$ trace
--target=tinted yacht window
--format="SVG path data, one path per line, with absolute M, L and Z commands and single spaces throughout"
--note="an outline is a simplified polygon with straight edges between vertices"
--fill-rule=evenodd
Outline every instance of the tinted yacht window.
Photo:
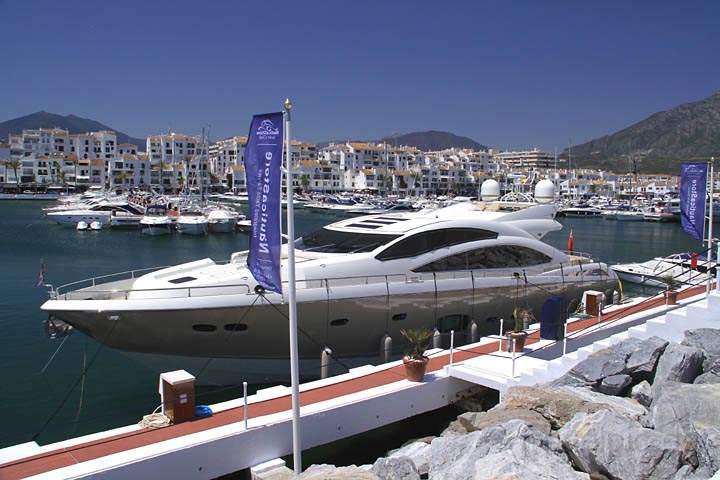
M 497 246 L 487 247 L 446 257 L 414 269 L 415 272 L 436 272 L 475 269 L 504 268 L 510 268 L 527 267 L 550 262 L 552 258 L 540 252 L 526 247 L 511 245 L 499 245 Z
M 327 253 L 350 253 L 369 252 L 399 237 L 399 235 L 363 233 L 350 232 L 331 230 L 324 228 L 304 236 L 296 242 L 296 249 L 308 251 Z
M 449 228 L 418 233 L 390 247 L 377 255 L 376 259 L 383 260 L 388 260 L 412 257 L 438 249 L 469 242 L 497 238 L 497 233 L 481 229 L 465 228 Z
M 507 268 L 526 267 L 551 262 L 551 257 L 530 248 L 514 245 L 497 245 L 467 252 L 468 258 L 468 265 L 470 269 Z

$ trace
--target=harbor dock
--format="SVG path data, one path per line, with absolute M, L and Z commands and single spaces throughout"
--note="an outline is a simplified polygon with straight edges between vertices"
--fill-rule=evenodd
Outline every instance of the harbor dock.
M 449 405 L 479 386 L 504 392 L 509 387 L 549 381 L 559 377 L 593 352 L 629 337 L 645 338 L 652 335 L 675 340 L 688 328 L 720 326 L 720 294 L 714 291 L 707 295 L 704 285 L 680 290 L 678 305 L 666 305 L 662 294 L 602 308 L 600 315 L 574 319 L 567 324 L 563 340 L 541 340 L 538 325 L 531 326 L 524 352 L 507 352 L 503 337 L 496 335 L 482 338 L 478 342 L 455 348 L 429 350 L 428 373 L 422 383 L 406 381 L 402 361 L 353 369 L 345 374 L 301 385 L 302 444 L 305 449 L 329 443 Z M 0 479 L 33 478 L 125 478 L 129 477 L 212 478 L 243 470 L 292 453 L 290 388 L 276 385 L 248 397 L 246 409 L 243 397 L 210 406 L 213 416 L 154 429 L 133 425 L 42 446 L 29 442 L 0 450 Z

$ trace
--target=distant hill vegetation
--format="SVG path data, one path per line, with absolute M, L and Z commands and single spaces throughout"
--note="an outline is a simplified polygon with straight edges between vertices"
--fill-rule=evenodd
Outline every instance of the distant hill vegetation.
M 138 146 L 139 150 L 144 151 L 146 144 L 145 139 L 135 138 L 97 121 L 76 116 L 71 114 L 65 116 L 43 111 L 35 113 L 9 120 L 0 123 L 0 138 L 7 139 L 11 133 L 21 133 L 23 129 L 52 128 L 56 127 L 66 129 L 71 133 L 81 133 L 104 130 L 114 131 L 117 136 L 118 143 L 129 143 Z
M 476 150 L 486 150 L 487 147 L 468 137 L 456 135 L 450 132 L 429 130 L 431 131 L 413 132 L 400 135 L 386 137 L 381 140 L 394 145 L 405 145 L 412 146 L 424 151 L 433 151 L 442 150 L 450 148 L 466 148 Z
M 615 133 L 572 147 L 573 162 L 580 166 L 594 167 L 621 172 L 632 170 L 630 157 L 636 157 L 638 170 L 642 172 L 679 174 L 679 163 L 701 157 L 715 156 L 720 158 L 720 102 L 720 91 L 701 101 L 683 104 L 669 110 L 656 113 L 643 120 Z

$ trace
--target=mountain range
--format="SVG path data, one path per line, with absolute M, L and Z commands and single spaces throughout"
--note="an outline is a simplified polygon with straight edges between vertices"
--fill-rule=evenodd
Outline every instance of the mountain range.
M 463 136 L 459 136 L 449 132 L 430 130 L 431 131 L 414 132 L 386 137 L 380 140 L 393 145 L 403 145 L 412 146 L 424 151 L 436 151 L 451 148 L 467 148 L 475 150 L 487 150 L 487 146 L 483 145 L 468 137 Z
M 679 173 L 679 164 L 684 161 L 706 158 L 713 155 L 720 157 L 720 91 L 705 99 L 680 105 L 665 111 L 658 112 L 615 133 L 598 138 L 582 144 L 573 146 L 570 151 L 574 165 L 624 172 L 632 170 L 632 158 L 636 162 L 638 171 L 653 173 Z M 567 149 L 563 156 L 567 158 Z
M 138 146 L 139 150 L 144 151 L 146 144 L 146 140 L 132 137 L 122 132 L 101 123 L 95 120 L 84 118 L 74 115 L 61 115 L 42 111 L 2 122 L 0 122 L 0 139 L 8 139 L 10 133 L 21 133 L 23 129 L 52 128 L 56 127 L 66 129 L 73 134 L 104 130 L 115 131 L 118 143 L 130 143 Z

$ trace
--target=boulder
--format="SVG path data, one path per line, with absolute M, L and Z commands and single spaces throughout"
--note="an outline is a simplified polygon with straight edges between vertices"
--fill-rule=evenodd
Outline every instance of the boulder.
M 699 375 L 704 356 L 703 352 L 699 348 L 676 344 L 671 344 L 665 350 L 659 360 L 653 384 L 653 392 L 654 397 L 665 382 L 671 382 L 692 383 L 695 378 Z
M 382 480 L 378 476 L 371 472 L 357 466 L 337 467 L 333 465 L 322 464 L 320 465 L 312 465 L 301 474 L 298 478 L 301 480 Z
M 623 373 L 625 366 L 625 361 L 627 356 L 623 350 L 614 346 L 593 353 L 584 360 L 575 365 L 568 373 L 569 376 L 579 379 L 585 382 L 589 385 L 596 385 L 603 379 L 609 376 Z
M 652 402 L 652 392 L 651 385 L 647 381 L 643 381 L 633 387 L 631 391 L 631 398 L 635 400 L 642 405 L 648 408 Z
M 644 428 L 638 423 L 612 411 L 605 410 L 591 414 L 579 413 L 558 432 L 563 445 L 577 468 L 587 473 L 599 472 L 613 479 L 671 479 L 681 467 L 682 451 L 680 443 L 670 435 Z
M 551 425 L 555 429 L 560 428 L 572 418 L 577 412 L 593 413 L 600 410 L 608 409 L 613 410 L 630 418 L 637 420 L 647 414 L 647 410 L 643 406 L 631 399 L 603 395 L 586 388 L 571 387 L 567 386 L 553 388 L 546 386 L 527 386 L 509 388 L 501 404 L 505 409 L 526 409 L 534 411 L 543 416 Z
M 653 336 L 640 342 L 627 358 L 625 372 L 637 378 L 642 377 L 645 379 L 650 378 L 655 369 L 658 361 L 668 345 L 669 342 L 657 336 Z
M 532 410 L 516 408 L 504 408 L 500 405 L 486 412 L 468 412 L 460 415 L 457 419 L 464 428 L 469 432 L 481 430 L 485 428 L 504 423 L 510 420 L 516 419 L 536 428 L 546 434 L 550 433 L 551 427 L 548 421 L 540 414 Z
M 514 440 L 506 451 L 487 455 L 476 462 L 473 480 L 510 479 L 561 480 L 568 480 L 589 479 L 588 475 L 574 470 L 566 460 L 544 449 L 520 440 Z
M 550 453 L 558 456 L 563 460 L 568 460 L 558 439 L 548 435 L 518 420 L 513 420 L 508 422 L 464 435 L 453 437 L 438 437 L 431 442 L 429 453 L 429 477 L 438 480 L 467 480 L 472 479 L 476 462 L 487 455 L 506 452 L 513 441 L 522 441 L 540 448 Z
M 706 361 L 704 363 L 703 369 L 703 373 L 696 378 L 693 383 L 699 384 L 716 383 L 720 383 L 720 356 L 711 360 L 710 362 Z
M 652 422 L 656 431 L 671 435 L 678 439 L 683 444 L 687 458 L 697 455 L 697 462 L 699 466 L 715 471 L 720 469 L 720 400 L 720 384 L 688 384 L 669 382 L 661 390 L 659 395 L 654 398 L 651 410 Z
M 402 456 L 390 456 L 392 457 L 380 458 L 373 464 L 371 472 L 384 480 L 420 480 L 420 475 L 412 461 L 408 457 Z
M 392 451 L 389 455 L 389 457 L 404 457 L 410 459 L 419 474 L 422 475 L 427 474 L 429 469 L 428 456 L 430 445 L 431 444 L 419 441 L 405 445 L 399 449 Z
M 445 437 L 452 437 L 462 435 L 468 433 L 467 431 L 458 420 L 455 420 L 450 422 L 448 426 L 441 432 L 440 436 Z
M 603 379 L 598 387 L 598 392 L 608 395 L 619 395 L 631 385 L 632 381 L 632 376 L 625 374 L 619 374 L 606 377 Z
M 703 366 L 704 371 L 709 371 L 711 365 L 716 359 L 720 359 L 720 329 L 703 328 L 685 331 L 684 338 L 681 344 L 687 346 L 698 348 L 704 353 L 705 359 Z

